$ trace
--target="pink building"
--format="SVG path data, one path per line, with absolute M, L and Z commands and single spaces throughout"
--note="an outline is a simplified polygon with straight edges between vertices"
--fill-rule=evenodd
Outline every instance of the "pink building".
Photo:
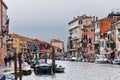
M 59 49 L 60 50 L 56 52 L 60 52 L 58 53 L 61 58 L 64 54 L 64 42 L 58 39 L 54 39 L 52 40 L 51 41 L 51 45 Z
M 94 50 L 94 33 L 95 35 L 94 30 L 94 24 L 92 23 L 89 25 L 84 26 L 82 36 L 82 44 L 83 42 L 82 47 L 82 51 L 84 52 L 85 60 L 88 61 L 94 61 L 93 57 L 94 58 L 95 51 Z
M 5 24 L 7 20 L 7 11 L 8 7 L 7 6 L 3 1 L 4 0 L 0 0 L 0 65 L 3 63 L 5 55 L 6 57 L 7 55 L 7 48 L 6 43 L 7 37 L 6 33 L 3 37 L 3 32 L 2 34 L 3 29 L 5 26 Z
M 87 48 L 88 51 L 86 52 L 91 55 L 91 54 L 95 54 L 94 49 L 94 33 L 95 35 L 94 30 L 94 24 L 92 22 L 88 27 L 87 36 L 88 41 Z

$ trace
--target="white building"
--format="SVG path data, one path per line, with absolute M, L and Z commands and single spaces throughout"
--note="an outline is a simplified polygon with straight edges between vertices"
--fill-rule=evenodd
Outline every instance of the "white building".
M 90 16 L 82 15 L 83 16 L 79 16 L 75 18 L 74 16 L 73 20 L 68 23 L 69 29 L 68 41 L 67 48 L 68 56 L 67 54 L 68 58 L 69 58 L 73 56 L 78 57 L 79 57 L 80 54 L 83 53 L 84 50 L 82 46 L 83 42 L 82 44 L 83 35 L 82 37 L 83 31 L 83 27 L 86 26 L 90 25 L 91 24 L 93 20 L 96 20 L 94 16 L 94 19 Z
M 100 44 L 99 46 L 100 40 L 100 24 L 99 20 L 95 22 L 94 21 L 95 27 L 95 37 L 94 41 L 95 49 L 95 53 L 97 54 L 101 53 L 99 52 Z

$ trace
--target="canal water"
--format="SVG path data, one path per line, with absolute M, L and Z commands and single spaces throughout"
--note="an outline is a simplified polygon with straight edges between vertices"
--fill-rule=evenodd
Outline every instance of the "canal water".
M 90 63 L 84 62 L 78 62 L 62 61 L 56 61 L 57 64 L 60 64 L 65 67 L 65 72 L 63 73 L 56 73 L 53 75 L 37 75 L 37 77 L 34 73 L 33 71 L 32 74 L 33 75 L 27 76 L 23 76 L 23 80 L 120 80 L 120 65 L 103 64 Z M 51 62 L 50 60 L 49 62 Z

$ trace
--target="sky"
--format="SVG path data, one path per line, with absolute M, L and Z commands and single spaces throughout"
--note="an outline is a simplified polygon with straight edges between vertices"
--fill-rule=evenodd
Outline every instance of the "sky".
M 116 10 L 120 11 L 119 9 L 120 7 L 120 0 L 4 0 L 8 7 L 8 13 L 7 13 L 10 18 L 10 33 L 17 33 L 25 36 L 31 38 L 37 38 L 45 41 L 50 42 L 51 39 L 58 39 L 58 38 L 63 41 L 64 41 L 65 45 L 65 50 L 66 48 L 68 32 L 68 22 L 72 20 L 74 16 L 76 17 L 85 14 L 89 16 L 98 16 L 99 19 L 102 18 L 106 17 L 112 10 Z

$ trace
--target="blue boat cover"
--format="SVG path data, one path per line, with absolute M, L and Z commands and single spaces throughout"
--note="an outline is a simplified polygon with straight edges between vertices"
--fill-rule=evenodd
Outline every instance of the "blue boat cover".
M 5 80 L 6 79 L 4 74 L 0 74 L 0 80 Z

